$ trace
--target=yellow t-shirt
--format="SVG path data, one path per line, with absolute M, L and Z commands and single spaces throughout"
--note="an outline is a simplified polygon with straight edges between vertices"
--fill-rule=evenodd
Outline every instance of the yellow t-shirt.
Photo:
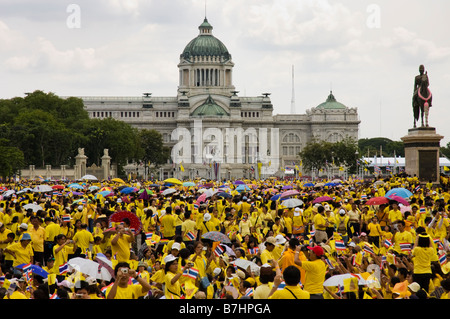
M 191 241 L 196 239 L 191 239 L 185 235 L 188 234 L 186 233 L 193 232 L 195 235 L 196 233 L 196 223 L 194 220 L 188 219 L 189 220 L 185 220 L 182 224 L 182 232 L 184 235 L 182 240 L 185 241 Z
M 31 243 L 29 244 L 24 248 L 20 242 L 17 242 L 7 247 L 8 250 L 13 252 L 15 253 L 15 257 L 13 263 L 13 267 L 15 267 L 21 264 L 27 264 L 31 262 L 31 257 L 35 256 L 34 255 Z
M 303 261 L 301 266 L 305 271 L 305 276 L 304 289 L 311 294 L 318 294 L 323 293 L 323 283 L 325 279 L 325 275 L 327 270 L 326 264 L 320 259 L 312 261 Z
M 28 231 L 31 237 L 32 241 L 32 246 L 35 252 L 42 252 L 45 250 L 44 249 L 45 229 L 42 227 L 38 227 L 38 229 L 33 228 L 35 227 L 30 227 Z
M 179 280 L 177 280 L 173 285 L 171 282 L 172 278 L 176 276 L 176 273 L 168 272 L 165 275 L 164 279 L 165 289 L 165 295 L 166 299 L 180 299 L 181 297 L 181 288 Z
M 78 247 L 81 248 L 83 254 L 89 247 L 90 243 L 94 241 L 92 233 L 85 229 L 76 232 L 73 238 L 73 239 L 77 244 Z
M 318 213 L 314 215 L 313 220 L 314 226 L 316 230 L 320 230 L 325 231 L 326 229 L 325 223 L 326 223 L 324 216 L 322 216 L 322 215 Z M 321 225 L 323 226 L 318 226 Z
M 138 299 L 138 297 L 144 296 L 147 294 L 142 292 L 142 286 L 139 284 L 130 284 L 125 288 L 123 288 L 119 286 L 117 288 L 116 294 L 114 299 Z M 112 286 L 111 284 L 111 286 L 107 288 L 105 295 L 107 298 Z
M 284 288 L 276 291 L 268 298 L 271 299 L 310 299 L 310 294 L 309 292 L 304 290 L 299 286 L 287 286 L 287 284 Z
M 126 234 L 121 234 L 123 235 L 120 235 L 118 240 L 116 244 L 111 244 L 111 249 L 113 258 L 111 258 L 115 261 L 120 262 L 128 262 L 130 258 L 130 245 L 129 240 L 130 236 Z
M 431 262 L 434 258 L 436 253 L 435 254 L 435 249 L 431 247 L 423 248 L 425 247 L 415 247 L 412 251 L 413 260 L 414 268 L 414 273 L 417 274 L 421 274 L 430 273 L 430 275 L 432 271 L 431 268 Z

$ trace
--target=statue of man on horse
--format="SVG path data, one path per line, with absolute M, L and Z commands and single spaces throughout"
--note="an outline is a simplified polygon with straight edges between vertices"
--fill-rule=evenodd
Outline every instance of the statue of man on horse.
M 419 116 L 421 119 L 421 125 L 428 127 L 428 121 L 429 109 L 432 105 L 432 95 L 429 89 L 429 79 L 426 71 L 423 65 L 419 65 L 419 72 L 420 74 L 415 77 L 414 86 L 414 92 L 412 100 L 413 111 L 414 117 L 414 129 L 416 126 L 416 122 L 419 121 Z M 425 116 L 425 126 L 424 123 L 424 114 Z

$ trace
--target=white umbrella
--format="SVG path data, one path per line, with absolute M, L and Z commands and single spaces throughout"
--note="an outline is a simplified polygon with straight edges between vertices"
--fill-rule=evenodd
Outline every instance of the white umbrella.
M 31 191 L 36 192 L 53 192 L 54 190 L 51 186 L 47 185 L 39 185 L 37 186 Z
M 209 189 L 205 189 L 207 190 L 203 193 L 206 194 L 206 197 L 211 197 L 215 194 L 218 193 L 218 190 L 214 190 L 210 188 Z
M 107 258 L 104 254 L 100 253 L 98 253 L 95 258 L 97 262 L 108 270 L 112 277 L 114 277 L 114 271 L 112 263 L 112 261 Z
M 109 271 L 104 267 L 100 264 L 96 262 L 89 259 L 77 257 L 68 260 L 69 269 L 73 269 L 91 277 L 102 280 L 111 281 L 112 277 Z
M 169 188 L 165 190 L 161 193 L 164 195 L 164 196 L 172 194 L 176 192 L 177 190 L 173 188 Z
M 20 194 L 25 193 L 31 191 L 33 191 L 33 189 L 29 188 L 24 188 L 24 189 L 17 191 L 16 194 Z
M 247 270 L 249 266 L 253 274 L 258 273 L 259 273 L 260 267 L 255 263 L 246 259 L 238 258 L 231 262 L 236 266 L 241 268 L 245 270 Z
M 335 287 L 340 286 L 344 286 L 344 279 L 351 278 L 358 278 L 358 285 L 366 285 L 367 283 L 362 277 L 361 275 L 357 274 L 345 273 L 347 274 L 335 275 L 334 275 L 327 279 L 323 284 L 323 286 L 331 286 Z
M 303 204 L 303 201 L 299 199 L 294 198 L 290 198 L 292 199 L 288 199 L 281 202 L 282 205 L 288 208 L 291 208 L 299 206 Z
M 32 209 L 34 213 L 35 212 L 42 210 L 44 209 L 39 205 L 34 203 L 30 203 L 32 204 L 27 204 L 23 206 L 24 211 L 25 210 Z
M 14 194 L 15 194 L 15 190 L 8 190 L 6 191 L 1 195 L 5 198 L 9 197 Z
M 84 176 L 80 178 L 83 180 L 98 180 L 97 177 L 96 177 L 93 175 L 84 175 Z

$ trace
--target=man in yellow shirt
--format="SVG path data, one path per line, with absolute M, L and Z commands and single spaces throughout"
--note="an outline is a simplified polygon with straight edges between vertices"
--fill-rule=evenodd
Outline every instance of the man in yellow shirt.
M 172 216 L 172 208 L 169 206 L 165 208 L 165 212 L 163 216 L 162 215 L 160 219 L 162 230 L 163 238 L 171 240 L 175 235 L 175 218 L 173 214 Z
M 321 205 L 317 207 L 317 213 L 315 214 L 313 218 L 313 222 L 315 230 L 315 234 L 314 238 L 316 243 L 322 243 L 322 242 L 327 240 L 328 238 L 326 231 L 326 227 L 330 224 L 326 221 L 325 216 L 325 208 Z
M 186 212 L 185 213 L 185 219 L 182 224 L 182 239 L 186 246 L 193 243 L 196 239 L 197 232 L 196 229 L 196 222 L 193 220 L 192 215 L 190 211 Z M 190 236 L 194 236 L 195 237 L 190 237 Z
M 150 284 L 143 278 L 138 275 L 135 269 L 130 269 L 129 263 L 121 262 L 116 265 L 114 270 L 115 276 L 115 280 L 113 284 L 106 289 L 105 295 L 107 299 L 138 299 L 138 298 L 146 295 L 151 288 Z M 130 277 L 137 281 L 137 284 L 130 283 Z
M 49 216 L 44 219 L 45 227 L 45 231 L 44 252 L 44 260 L 48 260 L 52 254 L 54 243 L 55 245 L 55 238 L 60 232 L 60 225 L 57 223 L 55 223 L 53 218 Z
M 297 246 L 294 259 L 295 264 L 301 267 L 305 270 L 305 276 L 304 289 L 310 293 L 310 299 L 323 299 L 323 284 L 325 280 L 327 269 L 325 262 L 321 258 L 324 254 L 324 249 L 320 246 L 313 246 L 315 247 L 308 246 L 309 251 L 308 254 L 308 261 L 302 261 L 298 258 L 301 250 L 301 246 Z
M 127 262 L 130 258 L 130 243 L 134 242 L 134 237 L 133 233 L 129 230 L 125 229 L 124 225 L 120 224 L 116 226 L 116 234 L 111 240 L 111 247 L 113 267 L 114 266 L 119 263 L 123 262 Z
M 394 245 L 393 249 L 396 253 L 400 255 L 405 254 L 403 255 L 408 255 L 410 250 L 408 251 L 404 249 L 406 248 L 399 245 L 401 244 L 408 244 L 410 245 L 409 249 L 412 249 L 412 244 L 414 243 L 414 239 L 411 232 L 405 230 L 405 221 L 401 220 L 396 223 L 398 230 L 394 235 L 392 240 Z
M 34 254 L 34 262 L 38 262 L 41 267 L 44 265 L 44 248 L 45 230 L 40 224 L 40 218 L 36 216 L 30 216 L 30 221 L 33 227 L 29 227 L 28 231 L 31 237 L 32 241 L 32 246 Z
M 13 263 L 13 267 L 23 264 L 34 263 L 34 257 L 33 250 L 31 244 L 31 237 L 29 233 L 24 233 L 21 238 L 19 242 L 13 244 L 4 249 L 4 252 L 8 253 L 12 255 L 14 259 Z
M 72 239 L 81 250 L 81 256 L 84 257 L 86 256 L 90 246 L 90 244 L 93 244 L 94 240 L 92 233 L 87 230 L 88 225 L 84 223 L 81 226 L 81 230 L 77 231 Z
M 274 283 L 271 291 L 269 294 L 269 299 L 310 299 L 310 293 L 302 289 L 299 284 L 300 282 L 300 270 L 294 266 L 290 265 L 283 272 L 283 278 L 286 285 L 281 289 L 277 289 L 281 283 L 281 276 L 277 275 L 274 280 Z

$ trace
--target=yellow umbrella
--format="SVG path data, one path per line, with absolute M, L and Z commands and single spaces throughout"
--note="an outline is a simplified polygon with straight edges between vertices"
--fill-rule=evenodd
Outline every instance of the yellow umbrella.
M 119 183 L 125 183 L 125 181 L 124 181 L 120 178 L 113 178 L 111 181 Z
M 182 182 L 179 180 L 175 178 L 171 178 L 164 180 L 165 183 L 169 183 L 178 185 L 182 185 Z

